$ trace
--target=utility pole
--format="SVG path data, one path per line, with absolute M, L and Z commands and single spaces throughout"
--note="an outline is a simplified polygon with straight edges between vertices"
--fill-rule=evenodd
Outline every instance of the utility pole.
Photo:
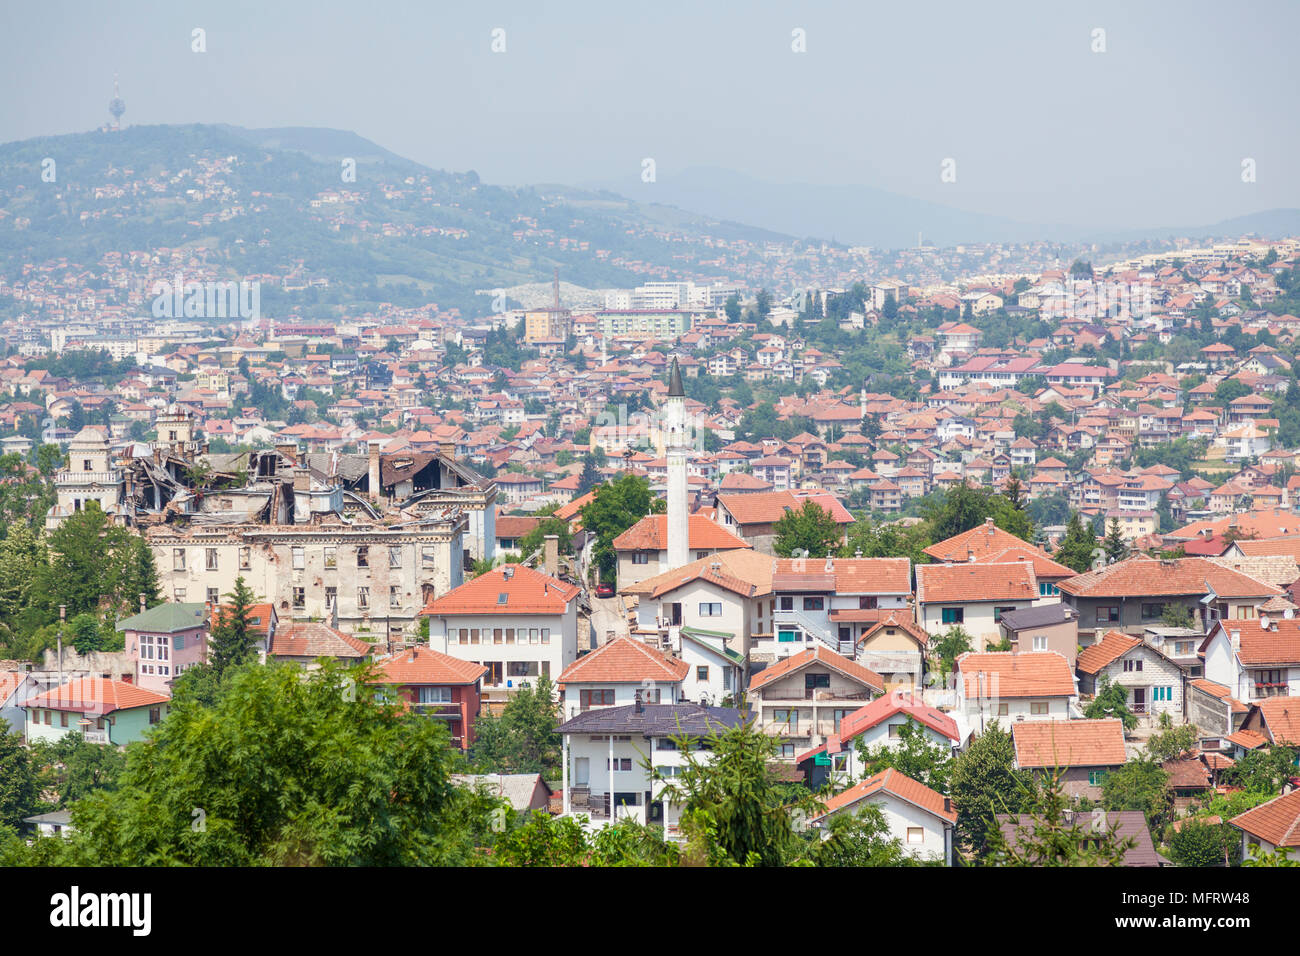
M 62 668 L 63 646 L 63 638 L 64 624 L 66 617 L 66 605 L 59 605 L 59 612 L 60 623 L 58 635 L 58 661 L 57 668 L 60 686 L 62 685 L 63 667 Z

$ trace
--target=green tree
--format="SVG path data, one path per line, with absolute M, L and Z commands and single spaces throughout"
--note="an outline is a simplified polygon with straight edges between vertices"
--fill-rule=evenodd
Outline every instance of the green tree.
M 1071 515 L 1059 547 L 1054 557 L 1056 561 L 1079 573 L 1083 573 L 1091 569 L 1095 559 L 1094 555 L 1098 547 L 1096 535 L 1084 525 L 1078 512 L 1074 511 Z
M 959 656 L 972 650 L 970 634 L 960 625 L 952 625 L 930 644 L 930 658 L 938 662 L 943 681 L 946 685 L 947 675 L 953 672 L 956 660 Z
M 844 534 L 839 524 L 830 512 L 823 509 L 814 501 L 808 498 L 799 510 L 789 510 L 775 523 L 773 549 L 777 555 L 787 558 L 796 555 L 817 558 L 823 558 L 835 552 L 841 545 Z
M 1094 698 L 1085 709 L 1085 716 L 1089 719 L 1100 719 L 1111 718 L 1120 719 L 1126 732 L 1137 727 L 1138 719 L 1127 704 L 1127 690 L 1123 685 L 1111 681 L 1108 676 L 1102 675 L 1098 680 Z
M 1233 859 L 1240 854 L 1241 832 L 1226 822 L 1217 824 L 1194 818 L 1182 820 L 1180 827 L 1168 841 L 1169 854 L 1175 865 L 1187 867 L 1207 867 L 1232 864 Z
M 1199 741 L 1199 729 L 1193 724 L 1173 725 L 1167 714 L 1162 713 L 1160 727 L 1147 741 L 1146 750 L 1151 759 L 1161 763 L 1180 757 L 1194 748 Z
M 648 481 L 640 476 L 625 474 L 614 481 L 597 487 L 594 498 L 581 509 L 584 528 L 596 538 L 593 548 L 593 559 L 599 571 L 601 580 L 610 581 L 615 577 L 617 557 L 613 547 L 613 539 L 654 510 L 662 510 L 662 500 L 656 500 L 651 494 Z
M 1094 816 L 1074 810 L 1071 800 L 1065 792 L 1061 772 L 1043 775 L 1039 788 L 1025 794 L 1021 810 L 1015 817 L 1011 827 L 1016 839 L 1009 841 L 999 827 L 990 833 L 990 858 L 993 865 L 1027 867 L 1072 867 L 1121 866 L 1126 855 L 1136 844 L 1136 840 L 1119 836 L 1117 822 L 1100 821 L 1100 826 L 1094 824 Z
M 209 642 L 212 650 L 211 662 L 218 680 L 223 679 L 227 670 L 236 666 L 253 657 L 256 637 L 249 614 L 257 599 L 241 575 L 236 580 L 233 591 L 227 593 L 229 602 L 214 610 Z
M 1106 554 L 1108 563 L 1114 563 L 1123 559 L 1128 554 L 1128 546 L 1123 536 L 1122 529 L 1117 517 L 1112 517 L 1109 523 L 1108 530 L 1102 546 Z
M 32 760 L 39 770 L 40 791 L 56 794 L 54 805 L 56 809 L 62 809 L 93 792 L 114 789 L 126 763 L 125 752 L 112 745 L 90 743 L 78 734 L 69 733 L 56 741 L 35 741 L 31 746 Z
M 1237 786 L 1250 793 L 1272 797 L 1278 795 L 1289 778 L 1296 775 L 1297 750 L 1288 746 L 1272 744 L 1249 752 L 1223 773 L 1222 782 L 1230 786 Z
M 177 694 L 168 717 L 155 727 L 150 741 L 130 745 L 117 790 L 95 792 L 72 805 L 74 833 L 66 842 L 65 861 L 75 865 L 126 866 L 193 865 L 241 866 L 254 865 L 455 865 L 469 862 L 490 807 L 474 794 L 454 787 L 449 778 L 458 761 L 442 722 L 419 717 L 378 701 L 365 670 L 327 662 L 311 673 L 287 663 L 238 669 L 228 674 L 214 707 Z
M 593 454 L 586 454 L 583 459 L 583 465 L 575 497 L 580 497 L 601 483 L 602 479 Z
M 1161 621 L 1164 626 L 1169 627 L 1191 628 L 1195 625 L 1191 611 L 1185 604 L 1169 603 L 1164 606 L 1161 615 Z
M 816 839 L 809 845 L 804 859 L 818 867 L 895 867 L 917 865 L 918 859 L 907 852 L 900 839 L 892 836 L 889 824 L 880 808 L 869 803 L 854 814 L 842 813 L 830 817 L 826 823 L 826 839 Z
M 1033 792 L 1034 782 L 1027 772 L 1016 769 L 1014 743 L 1010 733 L 1002 729 L 995 719 L 954 761 L 951 779 L 952 799 L 957 812 L 956 837 L 960 848 L 978 858 L 983 857 L 990 848 L 990 834 L 996 831 L 996 814 L 1019 813 L 1026 802 L 1026 796 Z
M 4 721 L 0 719 L 0 827 L 7 826 L 17 828 L 25 817 L 34 813 L 38 795 L 36 772 L 29 751 L 24 747 L 21 734 L 9 731 Z
M 1130 761 L 1107 774 L 1103 782 L 1103 806 L 1109 810 L 1136 810 L 1144 813 L 1149 825 L 1158 830 L 1171 819 L 1173 811 L 1173 795 L 1168 786 L 1168 775 L 1160 766 L 1150 759 L 1139 759 Z
M 475 725 L 476 739 L 471 757 L 481 773 L 540 773 L 553 778 L 559 774 L 561 738 L 556 731 L 558 724 L 558 704 L 554 685 L 549 676 L 541 675 L 533 686 L 518 688 L 498 717 L 487 711 L 480 714 Z
M 932 742 L 925 729 L 909 715 L 899 730 L 899 740 L 896 745 L 880 744 L 873 748 L 868 747 L 861 736 L 857 742 L 857 749 L 864 767 L 863 778 L 868 778 L 888 768 L 892 768 L 942 794 L 948 795 L 953 765 L 951 748 Z

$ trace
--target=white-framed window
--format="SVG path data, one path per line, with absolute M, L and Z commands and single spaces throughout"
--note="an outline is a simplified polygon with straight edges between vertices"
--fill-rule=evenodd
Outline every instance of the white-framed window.
M 1033 638 L 1033 651 L 1046 651 L 1048 648 L 1048 639 L 1046 635 L 1035 635 Z
M 418 704 L 452 704 L 452 692 L 450 687 L 440 687 L 420 686 L 418 690 Z
M 369 587 L 359 587 L 357 594 L 357 604 L 359 608 L 369 608 Z
M 918 845 L 924 843 L 924 829 L 921 827 L 907 827 L 907 843 L 910 845 Z
M 295 546 L 291 548 L 292 558 L 292 568 L 295 570 L 305 570 L 305 551 L 303 547 L 299 546 Z
M 721 602 L 700 602 L 699 607 L 699 616 L 704 617 L 714 617 L 722 615 L 722 606 Z
M 402 564 L 402 547 L 398 545 L 389 546 L 389 564 L 390 568 L 401 568 Z

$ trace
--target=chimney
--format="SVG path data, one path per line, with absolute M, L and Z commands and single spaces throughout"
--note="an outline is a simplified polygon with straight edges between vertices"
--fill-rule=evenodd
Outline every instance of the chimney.
M 378 502 L 380 492 L 380 442 L 372 439 L 368 444 L 368 482 L 369 496 L 372 503 Z
M 984 522 L 986 530 L 992 530 L 995 523 L 993 517 L 987 517 Z
M 454 460 L 456 447 L 454 440 L 444 440 L 439 442 L 439 453 L 445 458 L 449 460 Z
M 975 563 L 975 555 L 973 549 L 968 548 L 967 555 L 967 563 Z
M 952 813 L 952 802 L 951 797 L 944 796 L 944 813 Z
M 297 464 L 298 450 L 297 443 L 289 442 L 275 445 L 276 451 L 284 458 L 293 463 Z
M 553 577 L 557 575 L 559 570 L 559 540 L 556 534 L 544 535 L 544 569 L 546 574 Z
M 143 591 L 139 595 L 139 600 L 140 612 L 143 613 L 146 611 L 146 595 Z
M 635 713 L 640 714 L 644 712 L 641 690 L 637 689 L 635 693 L 634 700 Z
M 310 492 L 310 474 L 306 468 L 295 468 L 293 474 L 293 486 L 295 493 L 306 493 Z

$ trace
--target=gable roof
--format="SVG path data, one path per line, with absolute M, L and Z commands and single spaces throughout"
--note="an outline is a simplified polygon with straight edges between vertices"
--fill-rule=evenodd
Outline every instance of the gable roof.
M 1300 789 L 1296 789 L 1245 812 L 1229 820 L 1232 825 L 1277 847 L 1300 847 Z
M 771 592 L 775 557 L 751 549 L 736 549 L 728 551 L 721 551 L 678 568 L 669 570 L 620 589 L 625 594 L 647 595 L 657 598 L 683 585 L 699 580 L 709 582 L 746 598 L 765 595 Z
M 416 646 L 379 661 L 375 665 L 377 673 L 372 682 L 378 684 L 411 685 L 462 685 L 475 683 L 488 671 L 484 665 L 460 659 L 423 646 Z
M 482 574 L 432 601 L 421 610 L 420 615 L 528 614 L 561 615 L 565 613 L 569 604 L 580 592 L 580 588 L 520 564 L 507 564 Z
M 613 540 L 613 546 L 616 551 L 633 550 L 660 551 L 668 548 L 668 516 L 664 514 L 654 514 L 644 517 Z M 752 548 L 752 545 L 704 515 L 694 514 L 689 516 L 688 550 L 723 550 Z
M 749 682 L 749 691 L 755 691 L 777 679 L 797 672 L 816 663 L 825 665 L 843 675 L 882 693 L 886 684 L 881 676 L 852 660 L 827 649 L 819 646 L 789 656 L 754 675 Z
M 842 745 L 860 734 L 901 713 L 956 742 L 960 742 L 960 732 L 956 721 L 950 716 L 918 700 L 909 694 L 896 694 L 892 693 L 878 698 L 841 719 L 838 740 Z
M 1022 653 L 1001 652 L 965 653 L 956 659 L 956 670 L 965 683 L 965 697 L 970 698 L 1014 698 L 1054 696 L 1074 696 L 1076 691 L 1074 678 L 1066 658 L 1053 650 Z M 977 678 L 979 674 L 985 675 L 982 681 Z
M 1027 548 L 1038 551 L 1029 543 L 996 526 L 990 517 L 984 523 L 924 548 L 922 552 L 940 561 L 948 560 L 965 562 L 972 551 L 976 560 L 1014 548 Z M 1051 558 L 1042 551 L 1042 556 Z
M 955 824 L 957 815 L 950 800 L 943 795 L 893 768 L 887 768 L 827 800 L 824 813 L 814 818 L 819 819 L 880 794 L 886 793 L 913 805 L 951 824 Z
M 1101 640 L 1082 649 L 1078 655 L 1076 666 L 1079 671 L 1088 674 L 1096 674 L 1135 647 L 1144 643 L 1141 639 L 1112 630 L 1104 635 Z
M 686 678 L 690 666 L 684 661 L 666 655 L 642 641 L 627 637 L 619 637 L 577 660 L 564 670 L 557 682 L 561 688 L 570 683 L 641 683 L 648 682 L 678 683 Z
M 105 715 L 116 711 L 169 703 L 170 697 L 121 681 L 116 681 L 101 677 L 86 677 L 74 679 L 58 687 L 31 698 L 25 702 L 24 707 L 76 712 L 87 714 Z
M 918 565 L 916 569 L 916 604 L 943 602 L 986 602 L 1008 600 L 1035 600 L 1039 597 L 1036 579 L 1032 566 L 1026 562 L 1009 562 L 992 564 L 979 564 L 975 563 Z
M 1123 764 L 1126 760 L 1122 720 L 1112 718 L 1091 720 L 1087 719 L 1015 722 L 1012 727 L 1017 766 L 1023 769 L 1109 766 Z
M 200 602 L 184 602 L 180 603 L 166 602 L 118 622 L 117 630 L 121 631 L 130 630 L 147 633 L 172 633 L 203 626 L 206 620 L 207 604 Z
M 594 709 L 579 714 L 557 727 L 557 732 L 564 734 L 620 734 L 662 737 L 683 735 L 699 737 L 721 732 L 739 725 L 746 717 L 740 710 L 733 708 L 709 707 L 688 703 L 672 704 L 643 704 L 639 710 L 635 704 Z
M 374 652 L 374 646 L 359 638 L 344 633 L 323 623 L 315 622 L 296 622 L 278 628 L 272 638 L 269 655 L 279 657 L 329 657 L 355 659 L 367 657 Z
M 1059 586 L 1063 592 L 1078 597 L 1174 596 L 1205 595 L 1211 591 L 1223 598 L 1270 596 L 1281 594 L 1281 590 L 1232 569 L 1223 567 L 1208 559 L 1197 557 L 1158 560 L 1142 556 L 1134 556 L 1123 561 L 1081 574 L 1061 582 Z
M 1251 706 L 1251 711 L 1258 711 L 1262 718 L 1264 727 L 1267 731 L 1271 743 L 1292 746 L 1300 746 L 1300 697 L 1277 696 L 1261 700 Z M 1246 723 L 1250 724 L 1253 713 L 1247 717 Z

